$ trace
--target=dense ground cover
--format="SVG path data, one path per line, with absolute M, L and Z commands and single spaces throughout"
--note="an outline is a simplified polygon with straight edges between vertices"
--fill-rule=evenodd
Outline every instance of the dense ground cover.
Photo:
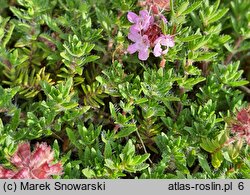
M 249 66 L 250 52 L 250 2 L 246 0 L 188 0 L 70 0 L 0 0 L 0 172 L 0 178 L 182 178 L 250 178 L 250 109 L 248 105 L 250 92 L 248 85 L 250 78 Z

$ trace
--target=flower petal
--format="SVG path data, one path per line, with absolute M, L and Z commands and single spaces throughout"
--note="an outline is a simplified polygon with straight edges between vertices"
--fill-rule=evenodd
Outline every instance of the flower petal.
M 14 179 L 32 179 L 32 175 L 31 177 L 29 168 L 24 168 L 20 170 L 19 169 L 18 173 L 17 173 L 11 178 Z
M 139 24 L 137 25 L 141 28 L 139 29 L 142 30 L 146 31 L 148 29 L 149 25 L 153 23 L 154 22 L 154 18 L 151 16 L 149 14 L 147 10 L 141 10 L 139 13 L 140 17 L 141 16 L 137 23 Z
M 42 165 L 43 163 L 48 162 L 48 163 L 52 161 L 53 159 L 53 155 L 54 155 L 52 151 L 51 153 L 51 147 L 49 146 L 45 143 L 40 143 L 42 144 L 37 144 L 35 149 L 31 156 L 31 158 L 30 167 L 35 168 L 36 168 Z
M 149 16 L 149 12 L 146 10 L 141 10 L 139 13 L 139 15 L 143 18 L 147 18 Z
M 155 57 L 159 57 L 162 53 L 162 49 L 160 43 L 157 43 L 154 48 L 153 53 L 155 56 Z
M 139 50 L 139 54 L 138 57 L 139 59 L 144 61 L 148 59 L 149 55 L 148 49 L 141 49 L 143 50 Z
M 170 8 L 170 0 L 154 0 L 153 2 L 162 9 L 168 10 L 169 12 Z
M 5 169 L 4 167 L 0 166 L 0 179 L 8 179 L 12 178 L 15 174 L 15 172 L 11 170 Z
M 139 16 L 133 12 L 128 12 L 127 17 L 128 20 L 132 23 L 136 23 L 137 20 Z
M 168 54 L 168 46 L 163 52 L 162 50 L 162 54 L 165 55 L 167 52 Z
M 47 164 L 49 163 L 44 163 L 44 164 L 39 167 L 40 168 L 34 169 L 32 170 L 32 174 L 33 178 L 40 179 L 46 179 L 51 178 L 52 175 L 61 175 L 62 173 L 63 168 L 62 167 L 61 163 L 59 163 L 52 165 Z
M 168 22 L 165 16 L 161 14 L 160 17 L 165 24 L 169 23 Z
M 247 137 L 246 135 L 246 140 L 248 145 L 250 146 L 250 133 Z
M 11 159 L 11 163 L 17 167 L 17 168 L 21 168 L 27 166 L 30 162 L 30 154 L 31 156 L 30 148 L 30 144 L 27 142 L 25 142 L 20 144 L 19 143 L 17 151 L 14 154 Z
M 167 46 L 170 47 L 174 47 L 175 43 L 174 42 L 173 37 L 170 37 L 168 40 Z
M 238 111 L 237 118 L 241 123 L 246 124 L 247 124 L 250 119 L 249 120 L 249 115 L 246 109 L 242 109 L 239 113 Z
M 127 51 L 131 54 L 135 53 L 138 49 L 137 46 L 137 44 L 132 44 L 128 46 Z
M 174 45 L 174 41 L 172 36 L 170 35 L 161 35 L 159 38 L 158 42 L 160 42 L 160 44 L 168 47 L 173 47 Z
M 131 25 L 130 32 L 128 35 L 128 39 L 129 39 L 134 42 L 138 41 L 139 38 L 140 40 L 141 36 L 136 29 L 132 28 L 134 27 L 132 26 Z

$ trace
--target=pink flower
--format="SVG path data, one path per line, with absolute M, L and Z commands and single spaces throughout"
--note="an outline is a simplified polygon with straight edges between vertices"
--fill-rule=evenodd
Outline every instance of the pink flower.
M 170 9 L 170 0 L 154 0 L 154 2 L 153 0 L 154 4 L 158 6 L 159 8 L 164 9 L 169 11 Z
M 148 11 L 146 10 L 142 10 L 139 12 L 139 16 L 133 12 L 128 12 L 127 17 L 128 20 L 132 23 L 133 23 L 135 24 L 130 27 L 132 28 L 138 31 L 138 32 L 142 30 L 146 31 L 151 23 L 153 23 L 153 17 L 149 15 Z
M 156 57 L 160 57 L 158 56 L 163 55 L 167 53 L 169 47 L 173 47 L 175 45 L 174 42 L 173 37 L 169 35 L 162 35 L 156 39 L 155 42 L 155 46 L 153 52 Z M 166 46 L 166 49 L 164 50 L 163 51 L 161 46 Z
M 10 161 L 16 168 L 14 171 L 6 169 L 1 166 L 0 167 L 0 178 L 5 179 L 47 179 L 51 178 L 51 175 L 61 175 L 62 173 L 63 168 L 60 162 L 55 164 L 51 164 L 53 160 L 54 156 L 53 151 L 51 153 L 51 147 L 44 143 L 39 144 L 37 143 L 33 152 L 31 154 L 30 149 L 30 144 L 26 142 L 26 143 L 20 143 L 17 150 L 11 158 Z
M 248 111 L 249 110 L 243 109 L 242 110 L 238 112 L 237 116 L 237 120 L 236 122 L 232 124 L 232 132 L 237 134 L 239 137 L 240 138 L 245 138 L 249 146 L 250 144 L 250 115 Z
M 135 43 L 129 45 L 127 51 L 132 54 L 138 51 L 139 54 L 138 57 L 141 60 L 147 60 L 149 54 L 152 50 L 154 48 L 153 52 L 156 57 L 160 56 L 167 53 L 169 48 L 174 46 L 174 41 L 172 36 L 168 35 L 163 35 L 162 29 L 161 29 L 160 25 L 162 21 L 167 25 L 167 19 L 160 13 L 152 13 L 152 17 L 147 10 L 142 10 L 139 12 L 139 16 L 133 12 L 128 12 L 127 17 L 129 21 L 134 24 L 130 28 L 130 33 L 129 31 L 128 38 Z M 167 5 L 167 1 L 163 0 L 159 0 L 158 3 Z M 162 45 L 166 47 L 164 51 L 162 48 Z M 150 8 L 152 7 L 150 4 Z
M 143 33 L 146 35 L 147 35 L 150 43 L 151 48 L 152 46 L 153 48 L 155 44 L 155 40 L 160 36 L 162 32 L 160 27 L 159 26 L 154 24 L 155 25 L 150 25 L 150 26 L 146 32 Z
M 147 60 L 147 59 L 149 56 L 149 51 L 150 43 L 148 39 L 148 36 L 146 35 L 141 36 L 139 33 L 134 32 L 130 32 L 128 36 L 128 38 L 134 42 L 136 42 L 130 45 L 129 44 L 127 51 L 131 54 L 132 54 L 138 51 L 139 53 L 138 58 L 141 60 Z
M 139 1 L 139 5 L 143 7 L 147 6 L 151 8 L 154 14 L 158 14 L 159 12 L 159 10 L 164 10 L 169 11 L 170 9 L 170 0 L 147 0 L 143 1 Z
M 160 18 L 166 25 L 168 22 L 165 16 L 161 14 L 160 13 Z

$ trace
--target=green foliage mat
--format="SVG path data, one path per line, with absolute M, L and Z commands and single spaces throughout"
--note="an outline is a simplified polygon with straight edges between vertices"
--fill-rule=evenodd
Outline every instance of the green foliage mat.
M 232 125 L 237 123 L 237 113 L 242 109 L 247 109 L 250 93 L 248 88 L 249 72 L 250 0 L 217 1 L 209 0 L 195 1 L 178 0 L 170 1 L 170 9 L 162 12 L 168 21 L 167 25 L 163 25 L 163 31 L 174 36 L 175 46 L 169 49 L 167 54 L 158 58 L 151 54 L 146 61 L 140 61 L 136 54 L 131 55 L 126 51 L 130 42 L 127 38 L 131 24 L 126 17 L 129 10 L 138 13 L 146 7 L 140 7 L 143 1 L 127 0 L 10 0 L 1 0 L 0 17 L 0 164 L 6 167 L 11 167 L 9 159 L 21 141 L 30 141 L 33 145 L 37 142 L 47 142 L 53 148 L 56 161 L 62 161 L 64 174 L 53 178 L 250 178 L 250 148 L 246 140 L 250 138 L 250 119 L 244 123 L 249 133 L 244 138 L 232 131 Z

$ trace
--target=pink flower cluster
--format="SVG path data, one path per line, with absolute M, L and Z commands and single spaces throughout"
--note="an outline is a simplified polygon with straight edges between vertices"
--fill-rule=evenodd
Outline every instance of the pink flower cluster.
M 61 175 L 62 173 L 63 168 L 61 164 L 62 163 L 51 164 L 53 160 L 54 156 L 53 152 L 51 152 L 51 147 L 44 143 L 39 144 L 37 143 L 33 152 L 31 154 L 30 148 L 30 144 L 26 142 L 19 144 L 19 145 L 17 150 L 11 158 L 10 161 L 16 168 L 15 170 L 10 170 L 0 166 L 0 178 L 3 179 L 50 179 L 52 175 Z
M 161 11 L 158 10 L 164 10 L 169 11 L 170 9 L 170 0 L 142 0 L 144 1 L 139 1 L 139 5 L 143 7 L 147 7 L 152 10 L 153 13 L 157 14 Z
M 135 42 L 133 44 L 129 45 L 127 51 L 131 54 L 138 52 L 138 58 L 141 60 L 147 60 L 149 56 L 150 50 L 153 49 L 153 52 L 154 56 L 158 57 L 167 53 L 169 48 L 174 46 L 174 41 L 173 36 L 169 35 L 165 35 L 163 34 L 159 24 L 159 20 L 158 20 L 154 18 L 159 17 L 161 22 L 162 20 L 164 23 L 168 23 L 166 19 L 163 15 L 159 14 L 155 15 L 155 14 L 150 15 L 150 13 L 146 10 L 141 10 L 138 15 L 133 12 L 128 12 L 127 17 L 129 21 L 133 24 L 130 28 L 130 33 L 129 31 L 128 38 L 133 42 Z
M 249 146 L 250 144 L 250 114 L 248 110 L 246 109 L 241 109 L 237 114 L 237 120 L 236 122 L 232 124 L 232 132 L 237 134 L 238 138 L 245 138 Z

